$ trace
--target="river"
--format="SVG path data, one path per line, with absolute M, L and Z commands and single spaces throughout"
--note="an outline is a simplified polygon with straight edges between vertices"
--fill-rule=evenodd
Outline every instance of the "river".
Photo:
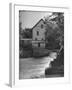
M 19 79 L 25 79 L 38 78 L 44 78 L 45 76 L 45 69 L 49 67 L 50 67 L 50 62 L 55 60 L 53 59 L 56 58 L 56 53 L 54 52 L 50 54 L 51 55 L 46 57 L 40 58 L 34 58 L 20 59 L 19 62 Z

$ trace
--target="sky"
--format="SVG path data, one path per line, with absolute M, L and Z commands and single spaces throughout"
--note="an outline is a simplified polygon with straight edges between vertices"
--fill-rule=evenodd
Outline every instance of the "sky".
M 25 28 L 32 28 L 40 19 L 44 19 L 43 18 L 52 14 L 51 12 L 37 11 L 23 11 L 25 10 L 19 12 L 19 22 L 23 23 L 22 24 L 22 28 L 24 29 Z

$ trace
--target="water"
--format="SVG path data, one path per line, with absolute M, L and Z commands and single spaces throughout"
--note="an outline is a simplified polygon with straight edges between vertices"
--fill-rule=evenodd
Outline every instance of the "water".
M 49 67 L 50 67 L 50 62 L 54 60 L 55 56 L 54 54 L 56 53 L 51 53 L 50 56 L 42 58 L 30 58 L 24 59 L 20 59 L 19 66 L 20 66 L 19 75 L 19 79 L 23 79 L 36 78 L 44 78 L 45 76 L 45 69 Z

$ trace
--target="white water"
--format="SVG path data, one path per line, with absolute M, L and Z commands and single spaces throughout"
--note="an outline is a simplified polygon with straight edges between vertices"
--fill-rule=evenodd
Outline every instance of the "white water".
M 54 60 L 55 57 L 56 56 L 52 54 L 57 54 L 55 52 L 53 53 L 51 53 L 51 55 L 47 57 L 41 58 L 36 58 L 38 59 L 33 58 L 21 59 L 20 60 L 20 65 L 19 78 L 22 79 L 37 78 L 35 77 L 40 78 L 46 77 L 45 76 L 45 69 L 49 67 L 50 67 L 50 62 Z

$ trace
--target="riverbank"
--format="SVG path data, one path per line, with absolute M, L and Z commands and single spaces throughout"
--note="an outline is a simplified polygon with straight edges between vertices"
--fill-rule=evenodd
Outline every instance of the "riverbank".
M 25 79 L 38 78 L 44 78 L 45 76 L 45 68 L 49 67 L 50 63 L 51 62 L 50 57 L 46 57 L 42 58 L 32 58 L 20 59 L 19 62 L 19 79 Z
M 57 75 L 61 77 L 65 76 L 64 75 L 64 51 L 63 48 L 57 57 L 52 63 L 51 61 L 51 68 L 46 68 L 45 70 L 45 74 L 47 78 L 49 75 Z

